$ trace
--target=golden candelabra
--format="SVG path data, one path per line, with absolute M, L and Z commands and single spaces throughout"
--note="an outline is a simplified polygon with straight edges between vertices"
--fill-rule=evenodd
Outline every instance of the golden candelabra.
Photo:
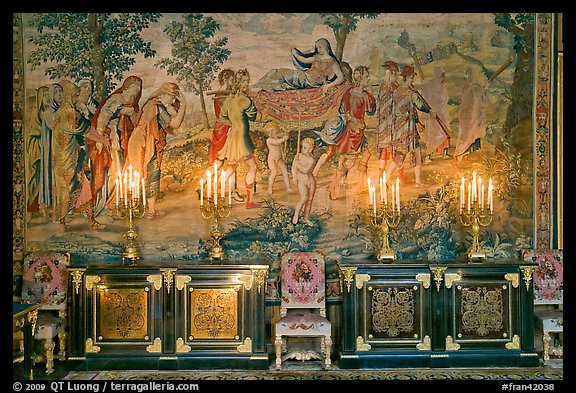
M 375 209 L 373 205 L 370 206 L 370 218 L 372 226 L 380 233 L 381 245 L 375 254 L 378 261 L 391 260 L 396 260 L 396 254 L 389 244 L 389 234 L 390 228 L 395 228 L 398 226 L 400 219 L 400 215 L 399 211 L 393 208 L 389 209 L 387 203 L 382 202 L 379 209 Z
M 146 210 L 146 204 L 144 184 L 144 179 L 140 179 L 140 173 L 132 171 L 132 165 L 123 174 L 119 173 L 116 182 L 116 193 L 115 216 L 120 219 L 128 219 L 129 227 L 128 231 L 122 236 L 126 238 L 126 244 L 122 260 L 130 266 L 137 266 L 137 262 L 140 258 L 137 246 L 137 234 L 134 223 L 134 219 L 143 217 Z
M 371 179 L 368 177 L 369 208 L 370 220 L 373 227 L 380 232 L 381 245 L 375 254 L 378 261 L 392 260 L 396 260 L 396 254 L 389 244 L 389 234 L 390 228 L 396 228 L 400 220 L 400 189 L 399 178 L 396 179 L 396 184 L 392 183 L 390 189 L 391 204 L 388 206 L 388 186 L 385 173 L 379 180 L 379 184 L 380 198 L 377 197 L 377 190 L 375 185 L 371 184 Z M 377 200 L 379 203 L 379 209 Z
M 481 246 L 479 241 L 480 229 L 481 226 L 487 226 L 491 223 L 493 216 L 493 185 L 491 177 L 489 181 L 487 197 L 485 200 L 484 186 L 481 177 L 476 178 L 476 172 L 473 170 L 472 181 L 468 184 L 467 193 L 465 193 L 464 180 L 463 176 L 460 191 L 460 215 L 459 213 L 460 222 L 466 227 L 471 227 L 472 235 L 472 243 L 467 252 L 467 256 L 470 261 L 478 261 L 487 257 Z M 464 205 L 467 200 L 467 206 Z
M 491 211 L 475 202 L 470 206 L 470 210 L 462 209 L 460 213 L 460 222 L 466 227 L 470 226 L 472 231 L 472 243 L 466 254 L 470 260 L 474 260 L 486 258 L 486 255 L 481 248 L 479 240 L 480 228 L 482 226 L 488 226 L 491 222 L 493 217 Z
M 224 196 L 220 196 L 215 199 L 207 199 L 205 204 L 202 197 L 200 207 L 203 218 L 208 220 L 213 218 L 212 227 L 210 232 L 210 236 L 214 244 L 208 254 L 210 259 L 211 260 L 222 260 L 225 258 L 225 254 L 220 242 L 224 234 L 220 231 L 219 224 L 220 219 L 229 217 L 232 205 L 230 197 L 226 205 Z

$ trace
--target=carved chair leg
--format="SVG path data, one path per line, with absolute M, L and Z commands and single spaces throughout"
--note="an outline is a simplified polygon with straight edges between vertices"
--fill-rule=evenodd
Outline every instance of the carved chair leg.
M 330 368 L 331 366 L 331 351 L 332 341 L 330 336 L 325 336 L 325 339 L 322 341 L 325 341 L 326 350 L 325 357 L 326 355 L 325 362 L 325 368 Z
M 46 352 L 46 374 L 48 375 L 50 374 L 54 371 L 53 366 L 53 353 L 55 346 L 55 342 L 51 339 L 46 339 L 44 345 Z
M 66 353 L 67 333 L 63 332 L 58 334 L 59 346 L 59 350 L 58 357 L 59 355 L 59 360 L 63 361 L 66 357 Z
M 550 360 L 549 353 L 550 344 L 551 338 L 550 333 L 546 331 L 544 332 L 543 333 L 543 355 L 544 363 L 548 362 Z
M 320 349 L 321 353 L 326 353 L 326 343 L 325 345 L 326 338 L 325 336 L 321 336 L 320 345 Z
M 275 348 L 276 358 L 275 362 L 276 368 L 277 370 L 281 369 L 281 362 L 282 346 L 283 340 L 281 336 L 276 336 L 275 341 Z

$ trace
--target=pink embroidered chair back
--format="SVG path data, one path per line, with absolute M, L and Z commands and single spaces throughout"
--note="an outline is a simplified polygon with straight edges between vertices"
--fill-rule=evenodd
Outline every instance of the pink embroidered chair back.
M 325 264 L 324 257 L 321 253 L 315 252 L 291 252 L 282 255 L 281 270 L 281 308 L 287 309 L 292 308 L 316 308 L 325 309 Z
M 22 302 L 33 304 L 40 304 L 42 309 L 47 309 L 62 310 L 66 308 L 67 290 L 67 269 L 70 259 L 69 253 L 47 252 L 45 253 L 36 253 L 26 255 L 24 259 L 23 272 L 22 295 Z
M 534 293 L 534 304 L 563 304 L 563 250 L 557 249 L 526 249 L 522 251 L 522 260 L 526 262 L 534 262 L 538 263 L 533 275 Z

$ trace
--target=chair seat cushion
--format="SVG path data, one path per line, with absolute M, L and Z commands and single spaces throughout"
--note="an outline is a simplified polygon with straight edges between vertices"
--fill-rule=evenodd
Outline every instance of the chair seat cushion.
M 552 332 L 563 332 L 563 310 L 546 310 L 544 311 L 540 311 L 535 313 L 535 317 L 538 323 L 539 327 L 545 331 Z
M 35 339 L 51 339 L 57 335 L 65 330 L 66 326 L 66 321 L 62 318 L 56 316 L 48 315 L 39 315 L 37 319 L 35 333 Z
M 331 333 L 331 323 L 327 318 L 315 313 L 309 313 L 296 312 L 288 314 L 284 317 L 280 318 L 276 324 L 276 335 L 295 335 L 310 336 L 325 335 L 329 336 Z

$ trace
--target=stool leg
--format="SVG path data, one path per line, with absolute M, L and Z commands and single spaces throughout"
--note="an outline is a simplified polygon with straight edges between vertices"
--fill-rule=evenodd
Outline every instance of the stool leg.
M 545 331 L 544 333 L 543 331 L 543 353 L 544 363 L 548 362 L 550 358 L 549 356 L 549 352 L 551 337 L 549 333 L 550 332 Z
M 44 346 L 46 350 L 46 375 L 50 374 L 54 371 L 53 366 L 53 353 L 55 345 L 54 341 L 51 339 L 46 339 L 45 342 Z
M 59 351 L 58 356 L 59 354 L 59 360 L 63 361 L 66 357 L 66 351 L 67 333 L 63 332 L 58 334 L 59 346 Z
M 325 352 L 326 350 L 325 357 L 325 368 L 330 368 L 331 366 L 331 349 L 332 341 L 330 336 L 325 336 L 325 339 L 322 341 L 325 341 Z
M 275 346 L 276 358 L 275 362 L 276 368 L 277 370 L 281 369 L 281 363 L 282 343 L 282 337 L 277 335 L 275 339 Z

